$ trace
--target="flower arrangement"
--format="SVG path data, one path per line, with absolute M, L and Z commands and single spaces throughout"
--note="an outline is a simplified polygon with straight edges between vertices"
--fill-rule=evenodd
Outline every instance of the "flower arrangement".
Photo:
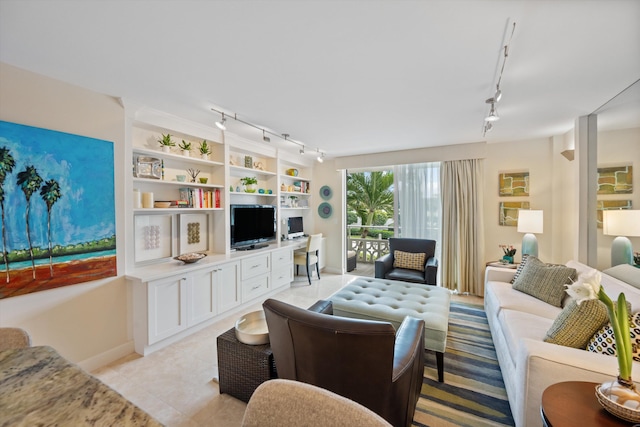
M 633 256 L 634 262 L 636 266 L 640 266 L 640 252 L 635 252 Z
M 513 257 L 516 253 L 516 249 L 511 245 L 499 245 L 499 246 L 503 251 L 505 256 Z
M 616 304 L 609 298 L 600 283 L 601 275 L 599 271 L 595 270 L 581 274 L 578 280 L 567 287 L 566 291 L 571 297 L 575 299 L 578 305 L 586 300 L 598 299 L 605 304 L 614 334 L 619 371 L 618 382 L 622 385 L 628 388 L 635 388 L 633 384 L 631 376 L 632 366 L 632 349 L 630 335 L 629 318 L 627 308 L 626 299 L 624 293 L 620 293 Z

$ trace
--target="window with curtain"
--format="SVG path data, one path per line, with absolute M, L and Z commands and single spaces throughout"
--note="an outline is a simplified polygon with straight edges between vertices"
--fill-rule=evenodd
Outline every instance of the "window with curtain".
M 396 214 L 397 233 L 398 237 L 431 239 L 436 241 L 436 258 L 441 260 L 441 221 L 442 215 L 440 185 L 440 162 L 430 162 L 417 164 L 399 165 L 394 167 L 396 202 Z

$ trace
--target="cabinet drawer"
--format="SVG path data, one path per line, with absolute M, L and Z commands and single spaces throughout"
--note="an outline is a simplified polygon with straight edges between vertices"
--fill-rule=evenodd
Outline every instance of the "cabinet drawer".
M 268 274 L 262 276 L 243 281 L 242 284 L 242 299 L 243 303 L 268 292 L 270 288 L 270 278 Z
M 270 271 L 270 253 L 264 254 L 241 260 L 241 274 L 242 280 L 244 280 L 261 275 Z
M 293 264 L 290 264 L 284 267 L 281 267 L 276 270 L 272 272 L 271 279 L 271 284 L 273 289 L 275 289 L 283 286 L 288 285 L 293 281 Z
M 293 250 L 289 248 L 281 249 L 273 252 L 271 256 L 272 258 L 272 270 L 274 270 L 282 268 L 289 264 L 293 264 Z

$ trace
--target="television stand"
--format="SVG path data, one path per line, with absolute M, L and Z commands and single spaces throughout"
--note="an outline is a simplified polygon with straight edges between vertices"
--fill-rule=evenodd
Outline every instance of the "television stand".
M 251 250 L 264 248 L 270 246 L 266 243 L 262 243 L 264 244 L 255 244 L 244 246 L 236 247 L 235 249 L 239 251 L 246 251 Z

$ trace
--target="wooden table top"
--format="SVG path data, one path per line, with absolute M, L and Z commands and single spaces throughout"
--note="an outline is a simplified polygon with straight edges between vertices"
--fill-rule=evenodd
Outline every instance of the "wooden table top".
M 608 413 L 599 403 L 595 395 L 595 388 L 597 383 L 572 381 L 553 384 L 544 391 L 542 396 L 541 413 L 544 421 L 548 427 L 587 427 L 591 426 L 608 427 L 628 426 L 633 425 Z

